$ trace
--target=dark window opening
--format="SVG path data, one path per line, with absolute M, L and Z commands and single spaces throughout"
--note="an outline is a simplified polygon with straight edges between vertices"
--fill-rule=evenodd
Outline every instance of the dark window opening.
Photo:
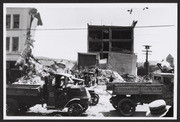
M 100 59 L 108 59 L 108 53 L 101 53 L 100 55 Z
M 13 15 L 13 28 L 19 28 L 19 22 L 20 18 L 19 20 L 20 16 L 18 15 Z
M 12 47 L 12 51 L 18 51 L 19 42 L 19 38 L 17 37 L 13 37 L 12 39 L 13 43 Z
M 102 39 L 102 30 L 89 30 L 89 38 L 92 39 Z
M 6 37 L 6 51 L 9 51 L 10 47 L 9 49 L 10 43 L 10 37 Z
M 132 39 L 132 31 L 130 30 L 112 30 L 112 39 Z
M 112 46 L 111 50 L 114 51 L 116 51 L 126 53 L 132 53 L 132 46 L 131 42 L 112 42 Z
M 89 42 L 89 51 L 102 51 L 102 42 Z
M 109 39 L 109 30 L 103 30 L 103 39 Z
M 109 51 L 109 42 L 103 42 L 103 51 Z
M 10 28 L 11 16 L 10 15 L 6 15 L 6 28 Z

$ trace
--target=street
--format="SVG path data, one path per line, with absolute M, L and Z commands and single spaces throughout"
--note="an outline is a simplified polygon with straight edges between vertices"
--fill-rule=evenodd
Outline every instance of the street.
M 95 90 L 96 93 L 100 96 L 99 103 L 97 105 L 93 106 L 88 106 L 90 107 L 86 110 L 87 111 L 80 116 L 84 117 L 92 118 L 103 117 L 123 117 L 123 116 L 119 114 L 119 112 L 114 109 L 109 101 L 109 98 L 112 96 L 106 90 L 106 86 L 102 84 L 97 86 L 91 87 L 91 88 Z M 44 104 L 43 108 L 42 105 L 38 104 L 30 108 L 27 112 L 22 112 L 15 115 L 18 116 L 55 116 L 68 117 L 67 110 L 66 108 L 60 111 L 61 110 L 47 110 Z M 146 104 L 142 105 L 138 105 L 136 108 L 136 111 L 134 115 L 131 117 L 145 117 L 146 112 L 148 108 L 148 105 Z

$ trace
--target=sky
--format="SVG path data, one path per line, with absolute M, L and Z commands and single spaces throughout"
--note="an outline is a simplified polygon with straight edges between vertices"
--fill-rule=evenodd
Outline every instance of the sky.
M 137 61 L 145 61 L 145 56 L 142 51 L 144 49 L 143 45 L 151 45 L 151 55 L 149 55 L 149 60 L 159 61 L 167 57 L 168 54 L 171 54 L 175 59 L 177 55 L 177 3 L 150 3 L 152 4 L 144 3 L 131 3 L 97 4 L 98 3 L 90 4 L 60 4 L 9 4 L 9 6 L 18 7 L 33 7 L 37 8 L 40 13 L 43 22 L 43 26 L 38 26 L 35 35 L 35 39 L 33 52 L 34 56 L 42 56 L 52 58 L 64 59 L 77 60 L 77 52 L 87 52 L 87 24 L 94 25 L 100 25 L 127 26 L 131 25 L 133 20 L 139 20 L 134 30 L 134 52 L 137 56 Z M 126 11 L 130 9 L 133 10 L 131 15 Z M 77 30 L 71 30 L 71 28 L 80 28 Z M 144 7 L 148 7 L 149 9 L 143 10 Z M 168 26 L 162 27 L 162 25 L 172 25 Z M 150 27 L 155 26 L 157 27 Z

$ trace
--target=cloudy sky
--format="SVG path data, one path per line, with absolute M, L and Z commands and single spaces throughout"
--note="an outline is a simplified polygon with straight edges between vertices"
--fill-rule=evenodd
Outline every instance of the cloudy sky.
M 172 3 L 163 4 L 163 3 L 152 4 L 136 3 L 132 4 L 132 3 L 125 4 L 120 3 L 110 4 L 94 4 L 12 4 L 8 6 L 23 7 L 33 7 L 37 8 L 40 13 L 43 22 L 43 26 L 38 26 L 36 31 L 34 47 L 33 54 L 36 56 L 43 56 L 53 58 L 68 59 L 77 60 L 77 52 L 87 52 L 87 22 L 91 25 L 102 25 L 125 26 L 130 26 L 133 20 L 139 20 L 134 31 L 134 51 L 138 57 L 138 61 L 145 61 L 145 55 L 143 55 L 142 50 L 145 48 L 141 45 L 151 45 L 152 52 L 149 56 L 149 60 L 161 60 L 171 53 L 176 58 L 177 48 L 177 5 Z M 129 9 L 133 9 L 132 14 L 130 14 L 126 11 Z M 144 7 L 148 7 L 149 9 L 143 10 Z M 77 28 L 73 31 L 72 28 Z

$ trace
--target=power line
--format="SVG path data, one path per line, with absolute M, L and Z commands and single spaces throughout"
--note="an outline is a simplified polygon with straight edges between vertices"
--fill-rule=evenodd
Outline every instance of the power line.
M 174 25 L 156 25 L 152 26 L 137 26 L 134 28 L 145 28 L 158 27 L 167 27 L 176 26 Z
M 85 30 L 88 28 L 53 28 L 51 29 L 34 29 L 35 30 Z M 155 25 L 153 26 L 137 26 L 134 28 L 146 28 L 159 27 L 171 27 L 176 25 Z M 27 29 L 7 29 L 7 31 L 11 31 L 18 30 L 16 31 L 21 30 L 29 30 Z M 32 29 L 32 30 L 33 30 L 33 29 Z
M 55 29 L 51 28 L 53 29 L 30 29 L 33 30 L 84 30 L 88 28 L 53 28 Z M 12 31 L 17 30 L 17 31 L 20 30 L 30 30 L 28 29 L 8 29 L 8 31 Z

